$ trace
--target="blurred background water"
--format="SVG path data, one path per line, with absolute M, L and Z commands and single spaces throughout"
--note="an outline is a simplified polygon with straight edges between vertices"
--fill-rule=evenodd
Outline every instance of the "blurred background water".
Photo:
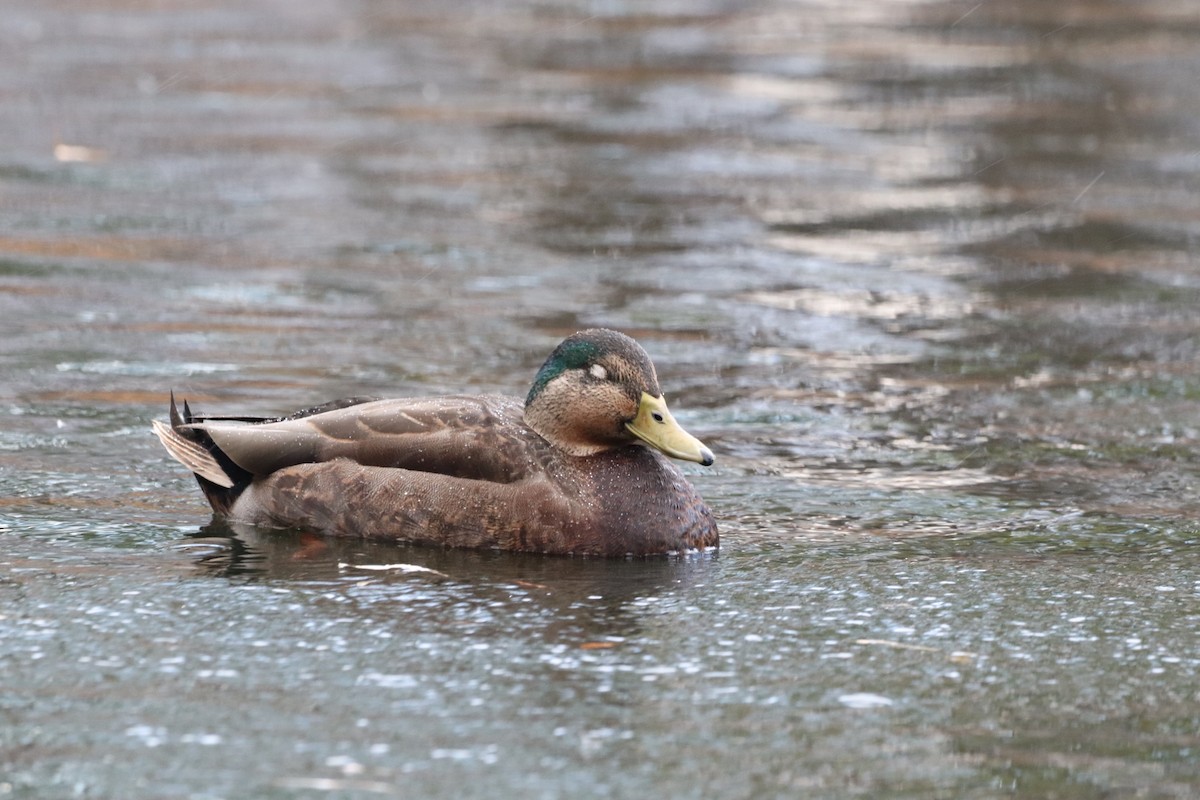
M 1185 0 L 771 2 L 478 2 L 49 0 L 5 5 L 0 41 L 0 798 L 616 797 L 1185 798 L 1200 794 L 1200 588 L 1197 401 L 1200 397 L 1200 201 L 1200 9 Z M 274 414 L 346 394 L 525 393 L 535 369 L 562 335 L 595 324 L 626 330 L 649 349 L 678 418 L 717 452 L 716 467 L 687 469 L 723 527 L 717 556 L 622 562 L 433 551 L 231 529 L 211 518 L 193 483 L 148 434 L 173 389 L 207 411 Z

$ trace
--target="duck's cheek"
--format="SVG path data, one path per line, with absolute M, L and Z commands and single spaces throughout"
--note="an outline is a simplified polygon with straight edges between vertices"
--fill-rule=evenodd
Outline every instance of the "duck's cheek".
M 635 419 L 639 410 L 639 405 L 622 393 L 619 398 L 615 398 L 609 408 L 617 412 L 615 416 L 609 415 L 612 423 L 612 431 L 615 438 L 623 440 L 627 440 L 631 438 L 626 425 Z

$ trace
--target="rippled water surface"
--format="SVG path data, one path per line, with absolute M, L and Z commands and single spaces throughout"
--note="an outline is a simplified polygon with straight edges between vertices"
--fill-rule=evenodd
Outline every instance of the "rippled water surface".
M 1187 798 L 1200 794 L 1200 269 L 1194 256 L 1200 236 L 1200 11 L 1186 1 L 476 3 L 50 0 L 6 9 L 0 28 L 0 769 L 0 798 L 616 797 Z M 271 414 L 347 394 L 523 393 L 546 352 L 567 332 L 597 324 L 629 331 L 650 350 L 678 418 L 718 453 L 715 468 L 686 468 L 722 523 L 719 554 L 622 562 L 437 551 L 226 528 L 148 432 L 172 388 L 208 411 Z

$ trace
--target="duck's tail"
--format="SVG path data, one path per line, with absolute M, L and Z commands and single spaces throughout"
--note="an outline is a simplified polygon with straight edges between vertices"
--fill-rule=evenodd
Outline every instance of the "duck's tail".
M 234 463 L 215 443 L 202 426 L 195 424 L 203 419 L 193 415 L 185 400 L 181 416 L 172 391 L 170 406 L 170 425 L 158 420 L 152 421 L 153 431 L 170 455 L 194 473 L 201 488 L 214 511 L 227 514 L 236 500 L 253 479 L 253 474 Z

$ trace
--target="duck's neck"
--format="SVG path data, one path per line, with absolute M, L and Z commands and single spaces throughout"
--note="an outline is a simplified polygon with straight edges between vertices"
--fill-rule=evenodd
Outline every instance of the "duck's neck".
M 612 449 L 613 445 L 599 443 L 579 437 L 578 431 L 562 421 L 562 415 L 554 412 L 553 408 L 547 409 L 545 404 L 526 405 L 524 412 L 525 421 L 528 426 L 553 446 L 571 456 L 590 456 Z

